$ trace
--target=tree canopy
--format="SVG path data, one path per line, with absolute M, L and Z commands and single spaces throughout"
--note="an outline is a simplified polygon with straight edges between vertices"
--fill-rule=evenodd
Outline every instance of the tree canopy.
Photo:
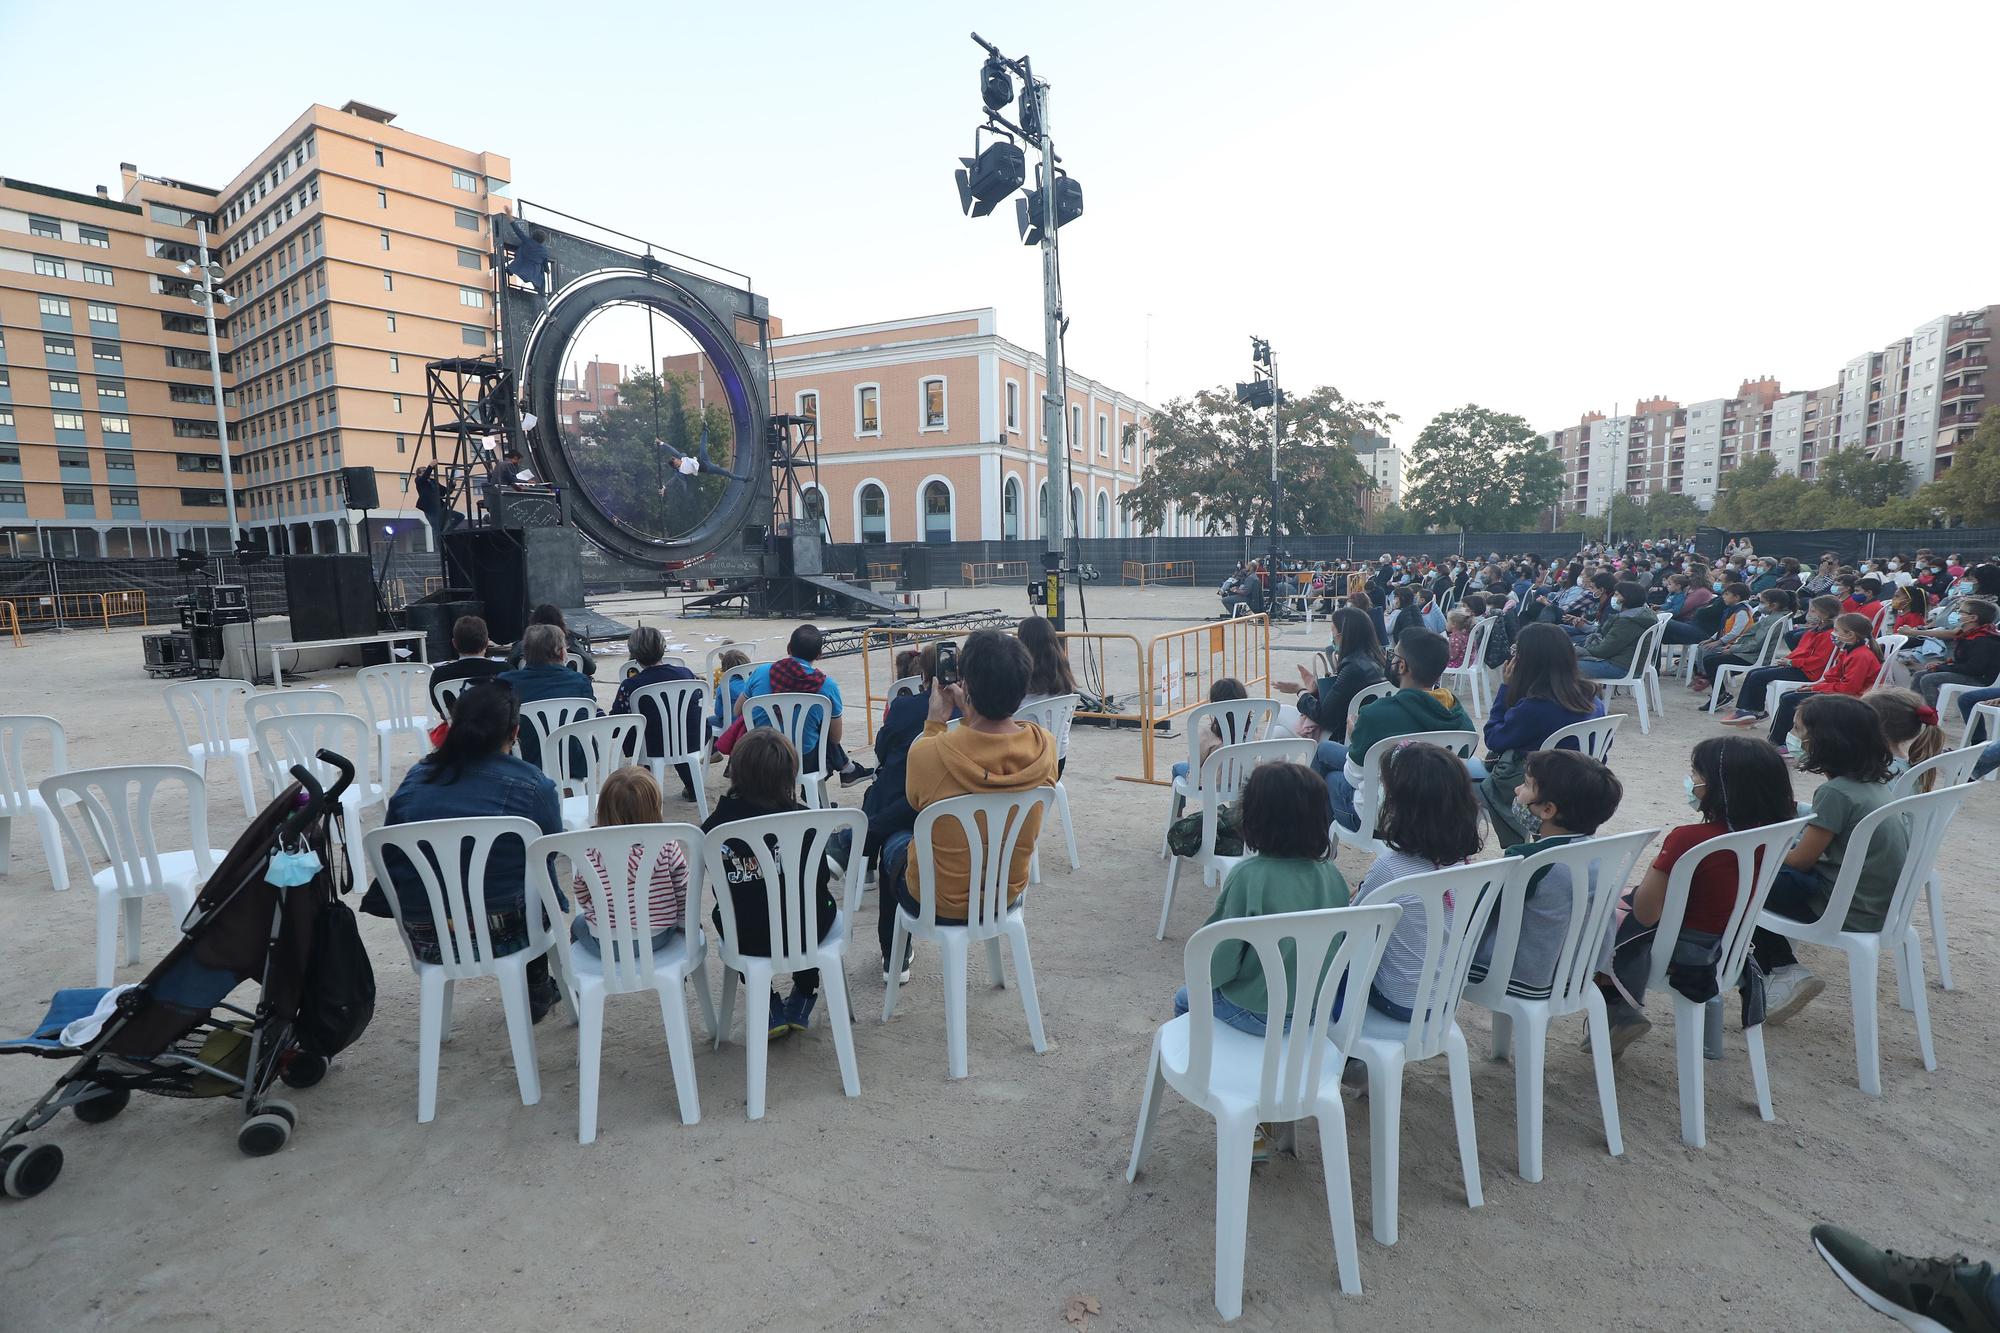
M 660 440 L 687 454 L 698 456 L 705 426 L 710 457 L 720 466 L 734 467 L 733 417 L 722 403 L 692 403 L 691 380 L 679 375 L 661 376 L 642 369 L 620 383 L 618 404 L 603 411 L 593 424 L 573 429 L 565 443 L 579 483 L 599 507 L 646 535 L 669 538 L 689 531 L 720 502 L 728 480 L 708 474 L 686 479 L 674 473 Z
M 1403 505 L 1426 523 L 1468 531 L 1499 532 L 1529 529 L 1562 496 L 1563 462 L 1523 418 L 1472 405 L 1438 414 L 1418 437 L 1410 456 L 1411 482 Z

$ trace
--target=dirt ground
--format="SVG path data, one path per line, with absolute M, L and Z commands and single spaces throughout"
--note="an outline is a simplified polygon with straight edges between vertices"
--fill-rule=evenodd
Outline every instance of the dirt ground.
M 1050 1051 L 1034 1054 L 1016 992 L 987 989 L 975 964 L 967 1081 L 948 1080 L 937 955 L 921 949 L 894 1022 L 881 1026 L 872 900 L 849 957 L 862 1095 L 844 1098 L 825 1024 L 772 1047 L 767 1118 L 745 1122 L 742 1023 L 718 1052 L 696 1039 L 703 1119 L 680 1124 L 656 1006 L 636 996 L 610 1005 L 598 1142 L 576 1144 L 576 1035 L 559 1013 L 537 1029 L 543 1099 L 519 1104 L 496 990 L 461 989 L 434 1124 L 415 1123 L 416 988 L 389 922 L 362 918 L 381 988 L 373 1026 L 317 1088 L 292 1094 L 302 1121 L 285 1152 L 253 1161 L 235 1149 L 236 1104 L 140 1098 L 115 1122 L 91 1128 L 66 1115 L 36 1135 L 68 1154 L 57 1186 L 36 1201 L 0 1203 L 0 1330 L 475 1327 L 1172 1329 L 1212 1327 L 1214 1148 L 1209 1117 L 1169 1094 L 1148 1166 L 1135 1185 L 1124 1180 L 1151 1034 L 1181 980 L 1183 943 L 1207 913 L 1209 895 L 1184 877 L 1168 940 L 1156 943 L 1163 790 L 1117 779 L 1140 769 L 1138 733 L 1078 726 L 1067 773 L 1083 866 L 1071 873 L 1051 833 L 1028 919 Z M 2000 1065 L 1993 1060 L 1996 908 L 1992 866 L 1979 851 L 2000 812 L 2000 784 L 1974 794 L 1944 850 L 1956 990 L 1929 986 L 1940 1068 L 1923 1070 L 1910 1016 L 1884 999 L 1882 1098 L 1856 1087 L 1846 972 L 1836 956 L 1807 957 L 1828 984 L 1819 1002 L 1767 1038 L 1777 1122 L 1758 1121 L 1732 1005 L 1727 1060 L 1708 1065 L 1708 1149 L 1681 1146 L 1669 1016 L 1617 1066 L 1626 1155 L 1607 1157 L 1580 1018 L 1557 1025 L 1548 1058 L 1545 1181 L 1527 1185 L 1516 1173 L 1512 1068 L 1489 1060 L 1486 1014 L 1467 1005 L 1485 1207 L 1465 1207 L 1442 1060 L 1407 1073 L 1399 1245 L 1372 1240 L 1366 1105 L 1347 1108 L 1364 1295 L 1338 1294 L 1316 1135 L 1301 1134 L 1303 1156 L 1257 1169 L 1242 1327 L 1863 1329 L 1880 1326 L 1812 1254 L 1807 1228 L 1830 1219 L 1912 1253 L 2000 1252 Z M 181 761 L 156 683 L 142 674 L 136 629 L 0 645 L 0 711 L 54 714 L 66 725 L 72 765 Z M 87 889 L 53 895 L 37 836 L 24 820 L 0 894 L 0 1032 L 26 1032 L 57 987 L 90 982 L 95 910 Z M 1668 684 L 1668 715 L 1645 737 L 1628 721 L 1614 755 L 1627 796 L 1608 832 L 1682 823 L 1686 752 L 1715 728 L 1679 684 Z M 1147 638 L 1216 610 L 1205 589 L 1091 589 L 1092 627 Z M 601 609 L 661 626 L 700 657 L 709 636 L 783 635 L 786 625 L 671 619 L 666 602 L 624 598 Z M 0 1062 L 0 1110 L 24 1109 L 59 1067 L 20 1056 Z M 217 763 L 209 787 L 213 840 L 225 847 L 245 823 L 233 775 Z M 1324 641 L 1320 626 L 1281 629 L 1274 662 L 1284 674 Z M 156 900 L 145 915 L 144 960 L 161 957 L 173 927 Z M 862 660 L 850 656 L 828 662 L 859 721 Z M 1018 606 L 1018 593 L 951 591 L 951 607 Z M 1128 696 L 1136 685 L 1130 649 L 1113 651 L 1108 688 Z M 300 679 L 339 687 L 359 706 L 350 671 Z M 1366 864 L 1347 851 L 1339 867 L 1357 883 Z M 399 773 L 419 751 L 400 737 Z

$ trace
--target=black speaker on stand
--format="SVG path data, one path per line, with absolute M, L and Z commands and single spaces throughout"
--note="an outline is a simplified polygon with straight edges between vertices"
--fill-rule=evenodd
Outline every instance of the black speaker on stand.
M 296 555 L 284 557 L 286 599 L 293 639 L 304 641 L 364 636 L 379 632 L 372 569 L 366 555 L 327 555 Z

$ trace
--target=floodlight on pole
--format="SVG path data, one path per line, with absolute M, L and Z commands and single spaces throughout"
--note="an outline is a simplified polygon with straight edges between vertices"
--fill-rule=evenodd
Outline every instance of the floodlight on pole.
M 224 389 L 214 311 L 218 299 L 225 305 L 233 303 L 233 296 L 219 288 L 225 272 L 220 265 L 210 262 L 206 219 L 197 218 L 199 261 L 194 270 L 184 263 L 178 266 L 183 274 L 199 273 L 199 280 L 190 297 L 203 311 L 208 348 L 229 530 L 232 550 L 240 543 L 241 537 L 234 492 L 233 473 Z

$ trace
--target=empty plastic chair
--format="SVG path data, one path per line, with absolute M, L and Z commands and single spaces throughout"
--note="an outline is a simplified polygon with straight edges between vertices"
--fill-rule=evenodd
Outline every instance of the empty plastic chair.
M 365 710 L 378 739 L 377 780 L 386 785 L 392 785 L 391 737 L 401 733 L 426 737 L 436 721 L 427 705 L 432 667 L 427 663 L 393 663 L 360 668 L 357 677 Z
M 0 877 L 10 872 L 12 830 L 15 819 L 31 819 L 38 830 L 53 889 L 60 891 L 70 887 L 58 818 L 45 804 L 37 781 L 31 778 L 27 747 L 35 739 L 48 750 L 48 769 L 54 774 L 68 770 L 65 730 L 55 718 L 41 715 L 0 715 Z
M 1212 1116 L 1216 1123 L 1215 1306 L 1225 1320 L 1241 1314 L 1253 1143 L 1259 1122 L 1290 1123 L 1310 1116 L 1318 1121 L 1328 1207 L 1342 1292 L 1359 1295 L 1360 1285 L 1344 1107 L 1339 1086 L 1345 1057 L 1364 1019 L 1366 994 L 1401 909 L 1394 903 L 1218 921 L 1194 932 L 1183 953 L 1190 1010 L 1156 1029 L 1127 1178 L 1134 1181 L 1145 1159 L 1167 1086 Z M 1217 948 L 1234 944 L 1254 948 L 1262 968 L 1273 1014 L 1290 1013 L 1291 1023 L 1270 1023 L 1261 1038 L 1218 1022 L 1213 1013 L 1212 959 Z M 1281 948 L 1288 943 L 1298 964 L 1295 990 Z
M 1955 786 L 1968 782 L 1981 752 L 1981 746 L 1969 744 L 1962 748 L 1942 753 L 1912 766 L 1892 780 L 1892 790 L 1897 797 L 1917 794 L 1928 780 L 1933 789 Z M 1934 952 L 1938 966 L 1941 990 L 1953 990 L 1947 942 L 1946 920 L 1942 898 L 1941 877 L 1934 863 L 1926 882 L 1926 898 L 1928 903 Z M 1978 708 L 2000 708 L 1996 705 L 1981 704 Z
M 274 790 L 282 790 L 278 776 L 301 764 L 330 789 L 338 776 L 336 770 L 316 757 L 321 749 L 340 754 L 353 764 L 355 775 L 340 798 L 347 851 L 355 883 L 365 883 L 361 835 L 361 813 L 372 807 L 386 808 L 387 791 L 372 772 L 373 736 L 367 720 L 355 714 L 311 712 L 264 717 L 252 725 L 252 737 L 261 767 Z
M 630 699 L 633 714 L 646 720 L 649 728 L 657 719 L 663 744 L 659 753 L 647 752 L 647 761 L 663 790 L 668 790 L 667 775 L 670 770 L 685 766 L 699 813 L 704 820 L 709 813 L 704 780 L 708 752 L 702 719 L 708 707 L 708 685 L 700 680 L 676 680 L 644 686 L 632 692 Z
M 1050 734 L 1060 754 L 1065 753 L 1080 697 L 1072 693 L 1023 704 L 1016 712 L 1015 717 L 1022 722 L 1031 722 Z M 1067 791 L 1060 777 L 1053 785 L 1055 796 L 1055 812 L 1063 831 L 1070 869 L 1081 869 Z M 1031 883 L 1041 883 L 1038 849 L 1031 859 Z
M 288 688 L 258 691 L 246 696 L 243 701 L 246 728 L 254 729 L 257 722 L 267 717 L 316 712 L 347 712 L 343 696 L 335 689 L 323 685 L 303 688 Z M 274 796 L 287 779 L 280 775 L 280 786 L 273 789 Z
M 241 700 L 253 693 L 249 681 L 221 678 L 178 681 L 168 684 L 162 694 L 189 765 L 206 778 L 209 759 L 227 758 L 235 772 L 247 817 L 255 818 L 257 810 L 250 763 L 252 744 L 247 735 L 239 737 L 232 734 L 232 720 Z
M 1168 857 L 1167 835 L 1172 823 L 1184 813 L 1184 804 L 1191 791 L 1194 774 L 1199 767 L 1201 738 L 1212 721 L 1225 745 L 1264 739 L 1276 717 L 1280 705 L 1277 700 L 1267 698 L 1219 701 L 1198 705 L 1187 714 L 1184 726 L 1187 751 L 1185 775 L 1173 777 L 1169 790 L 1169 809 L 1163 826 L 1160 853 L 1162 860 Z
M 1244 742 L 1218 748 L 1200 764 L 1186 793 L 1202 817 L 1201 845 L 1193 856 L 1184 858 L 1170 853 L 1157 940 L 1165 938 L 1182 861 L 1191 861 L 1201 868 L 1203 884 L 1219 884 L 1243 857 L 1218 854 L 1215 850 L 1221 806 L 1239 799 L 1243 787 L 1258 764 L 1269 762 L 1310 763 L 1315 750 L 1314 742 L 1295 738 Z

